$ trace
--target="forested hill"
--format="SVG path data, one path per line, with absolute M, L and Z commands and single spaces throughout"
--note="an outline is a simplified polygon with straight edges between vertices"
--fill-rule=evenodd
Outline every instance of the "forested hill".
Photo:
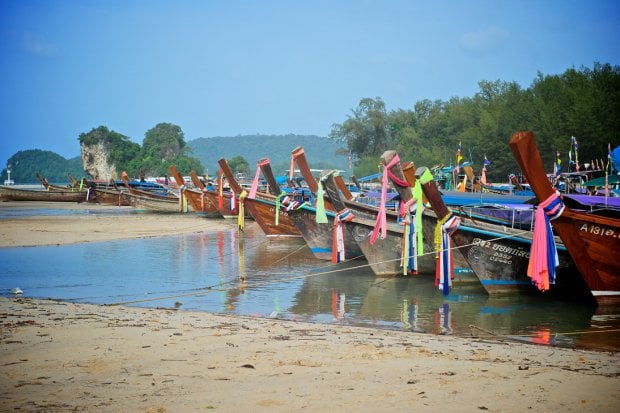
M 204 167 L 208 169 L 209 174 L 214 174 L 218 168 L 217 161 L 221 158 L 230 159 L 240 155 L 249 163 L 251 173 L 255 170 L 257 161 L 263 158 L 269 158 L 275 174 L 281 174 L 283 170 L 289 168 L 292 150 L 299 146 L 303 147 L 311 168 L 325 168 L 348 169 L 348 156 L 337 154 L 339 148 L 343 152 L 343 146 L 328 138 L 311 135 L 250 135 L 230 137 L 220 137 L 200 138 L 188 141 L 187 145 L 191 148 L 193 156 L 199 159 Z
M 68 173 L 77 179 L 82 178 L 85 174 L 82 165 L 82 160 L 80 156 L 71 159 L 67 159 L 53 152 L 44 150 L 34 149 L 30 150 L 19 151 L 10 158 L 7 163 L 11 168 L 11 179 L 18 184 L 23 184 L 38 183 L 36 176 L 37 172 L 51 183 L 62 184 L 60 185 L 69 184 Z M 7 176 L 7 172 L 5 167 L 0 176 L 3 183 Z

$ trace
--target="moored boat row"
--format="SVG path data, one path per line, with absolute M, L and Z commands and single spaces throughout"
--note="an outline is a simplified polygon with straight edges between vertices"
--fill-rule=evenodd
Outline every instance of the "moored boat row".
M 309 166 L 302 147 L 292 151 L 291 169 L 297 166 L 307 185 L 302 188 L 289 177 L 289 186 L 280 185 L 274 176 L 268 158 L 258 160 L 256 176 L 251 183 L 239 183 L 224 158 L 219 160 L 220 170 L 215 186 L 206 185 L 191 171 L 189 183 L 173 166 L 170 171 L 177 187 L 160 187 L 160 193 L 134 188 L 126 178 L 124 185 L 105 188 L 95 185 L 80 185 L 69 191 L 52 187 L 46 190 L 23 193 L 21 199 L 108 203 L 118 205 L 130 205 L 137 209 L 155 212 L 175 213 L 192 211 L 203 217 L 237 218 L 241 231 L 247 218 L 253 219 L 268 237 L 301 237 L 317 259 L 328 260 L 334 263 L 356 260 L 372 269 L 377 276 L 434 276 L 438 289 L 448 295 L 454 282 L 479 282 L 489 295 L 516 294 L 533 294 L 590 299 L 602 306 L 620 304 L 620 267 L 613 253 L 619 250 L 620 227 L 617 209 L 591 204 L 587 198 L 566 197 L 566 204 L 556 193 L 545 174 L 531 133 L 516 133 L 509 143 L 536 197 L 488 193 L 441 193 L 428 167 L 415 168 L 412 162 L 401 162 L 396 152 L 387 150 L 379 160 L 383 169 L 378 207 L 355 200 L 336 171 L 326 171 L 317 181 Z M 20 199 L 19 191 L 12 187 L 0 187 L 1 200 Z M 388 207 L 386 194 L 390 188 L 398 193 L 399 208 L 393 211 Z

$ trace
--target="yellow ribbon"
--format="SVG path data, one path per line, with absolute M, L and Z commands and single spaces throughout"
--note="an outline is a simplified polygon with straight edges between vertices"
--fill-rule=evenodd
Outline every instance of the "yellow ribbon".
M 240 195 L 239 195 L 238 226 L 239 230 L 242 231 L 244 230 L 244 215 L 245 217 L 244 208 L 244 200 L 247 195 L 247 193 L 244 189 Z

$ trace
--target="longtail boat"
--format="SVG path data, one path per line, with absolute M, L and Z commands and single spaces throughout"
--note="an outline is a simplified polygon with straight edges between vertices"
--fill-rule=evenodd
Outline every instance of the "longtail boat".
M 129 206 L 130 204 L 128 198 L 124 195 L 127 191 L 125 187 L 114 188 L 90 187 L 90 193 L 88 197 L 88 202 L 96 203 L 106 205 Z
M 323 195 L 323 190 L 319 191 L 319 186 L 312 173 L 307 162 L 303 148 L 297 147 L 292 151 L 291 168 L 296 164 L 311 192 L 316 195 L 317 202 L 316 207 L 311 205 L 302 198 L 289 204 L 286 208 L 294 224 L 299 231 L 316 258 L 336 262 L 363 257 L 362 252 L 349 231 L 337 232 L 343 237 L 334 239 L 334 222 L 343 218 L 338 216 L 333 205 Z
M 400 163 L 394 151 L 387 151 L 381 158 L 382 165 L 388 169 L 384 172 L 390 175 L 405 207 L 399 212 L 391 211 L 362 203 L 344 199 L 343 206 L 352 211 L 355 218 L 345 225 L 355 239 L 374 273 L 378 276 L 392 276 L 402 274 L 433 273 L 435 267 L 434 242 L 435 221 L 429 217 L 421 215 L 421 210 L 416 212 L 420 214 L 421 220 L 416 222 L 409 208 L 414 208 L 413 194 L 411 188 L 416 178 L 406 178 Z M 325 182 L 329 196 L 333 198 L 333 203 L 337 204 L 339 195 L 328 177 Z M 385 232 L 377 239 L 377 214 L 385 214 Z M 458 265 L 459 271 L 463 273 L 468 272 L 468 266 L 463 258 L 459 257 Z M 413 165 L 409 163 L 406 170 L 413 172 Z M 418 254 L 418 247 L 429 253 L 423 254 Z M 420 231 L 421 243 L 416 234 Z
M 33 190 L 16 188 L 12 186 L 0 186 L 0 201 L 36 201 L 59 202 L 86 202 L 87 191 L 55 190 L 51 191 L 45 190 Z
M 123 194 L 128 200 L 130 205 L 136 209 L 149 212 L 176 213 L 185 212 L 182 204 L 179 199 L 174 200 L 174 199 L 163 197 L 144 196 L 137 193 L 127 192 Z
M 199 214 L 208 216 L 214 214 L 219 217 L 219 213 L 215 207 L 210 203 L 205 201 L 205 196 L 202 190 L 188 186 L 180 172 L 176 168 L 173 164 L 169 168 L 173 178 L 178 185 L 180 197 L 183 197 L 185 201 L 193 211 Z
M 548 220 L 563 242 L 579 270 L 590 293 L 600 306 L 614 305 L 620 305 L 620 261 L 617 255 L 620 250 L 620 219 L 617 212 L 603 209 L 594 211 L 582 211 L 574 209 L 564 204 L 561 197 L 548 180 L 532 131 L 514 133 L 509 142 L 513 154 L 539 201 L 537 216 L 543 230 L 536 235 L 537 247 L 549 238 L 544 226 Z M 543 244 L 531 258 L 536 260 L 533 265 L 534 276 L 549 270 L 537 260 L 544 260 L 546 252 Z
M 193 184 L 195 188 L 199 190 L 201 193 L 200 201 L 201 205 L 201 210 L 204 211 L 203 213 L 206 218 L 223 218 L 217 205 L 217 201 L 214 201 L 208 194 L 209 190 L 205 187 L 204 183 L 200 180 L 195 171 L 191 170 L 189 174 Z
M 158 200 L 164 199 L 171 202 L 175 202 L 179 203 L 179 195 L 172 192 L 167 188 L 160 185 L 154 185 L 152 190 L 142 189 L 138 188 L 130 183 L 129 178 L 126 172 L 122 172 L 121 176 L 124 184 L 129 193 L 142 197 L 147 198 L 152 198 Z
M 216 189 L 209 189 L 198 179 L 196 175 L 190 172 L 190 175 L 194 184 L 198 186 L 203 192 L 206 199 L 209 204 L 214 206 L 222 217 L 229 219 L 237 218 L 239 210 L 238 205 L 238 200 L 231 191 L 225 190 L 223 181 L 224 175 L 222 171 L 218 177 L 218 184 Z
M 460 224 L 449 233 L 455 248 L 459 250 L 465 258 L 489 295 L 528 293 L 533 294 L 539 291 L 527 275 L 533 231 L 529 228 L 521 228 L 510 221 L 488 215 L 480 214 L 475 217 L 465 214 L 459 215 L 446 206 L 429 170 L 423 166 L 415 171 L 424 193 L 439 221 L 447 221 L 452 216 L 459 216 Z M 557 240 L 559 263 L 557 282 L 551 289 L 552 295 L 583 296 L 579 290 L 584 286 L 579 278 L 577 269 L 567 251 Z
M 43 186 L 46 190 L 51 191 L 80 191 L 79 184 L 78 185 L 78 186 L 69 185 L 65 186 L 50 184 L 46 178 L 42 176 L 37 172 L 36 171 L 35 176 L 37 179 Z
M 283 196 L 272 172 L 269 159 L 266 158 L 259 160 L 257 174 L 249 194 L 239 200 L 247 211 L 253 218 L 268 237 L 301 237 L 301 234 L 292 221 L 287 211 L 280 207 L 280 201 Z M 222 158 L 218 162 L 221 168 L 232 188 L 234 193 L 239 194 L 243 194 L 244 190 L 235 178 L 226 160 Z M 258 191 L 257 180 L 261 171 L 268 182 L 269 189 L 272 193 Z

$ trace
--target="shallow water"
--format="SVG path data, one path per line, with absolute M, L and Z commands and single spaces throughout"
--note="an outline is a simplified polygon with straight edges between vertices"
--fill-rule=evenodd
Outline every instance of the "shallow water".
M 262 317 L 272 317 L 328 324 L 359 325 L 426 333 L 489 337 L 498 336 L 514 340 L 559 346 L 619 350 L 618 315 L 597 314 L 596 309 L 586 304 L 548 299 L 544 296 L 489 297 L 477 283 L 462 283 L 454 286 L 445 298 L 433 285 L 432 275 L 385 278 L 376 278 L 363 260 L 336 265 L 316 260 L 301 239 L 267 239 L 255 223 L 248 223 L 244 232 L 238 233 L 235 223 L 230 222 L 230 229 L 178 236 L 59 246 L 0 248 L 0 293 L 7 297 L 13 287 L 22 288 L 25 297 L 57 299 L 83 303 L 116 304 L 145 307 L 160 307 Z

